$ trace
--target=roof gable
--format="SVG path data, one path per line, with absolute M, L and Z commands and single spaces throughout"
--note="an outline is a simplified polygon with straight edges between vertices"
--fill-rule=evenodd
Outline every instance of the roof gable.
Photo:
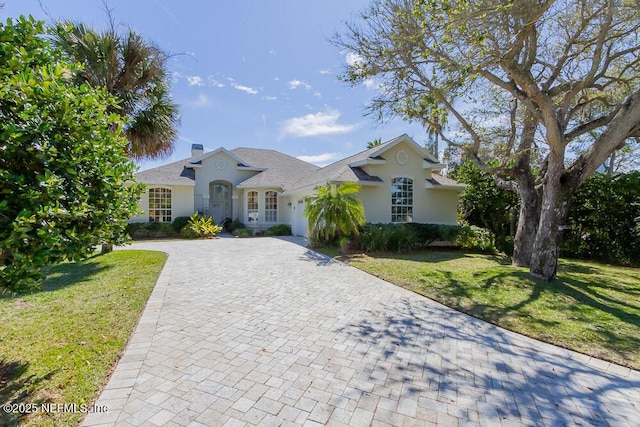
M 440 164 L 436 158 L 407 135 L 403 134 L 380 145 L 365 150 L 321 168 L 286 154 L 273 150 L 241 147 L 230 150 L 222 147 L 204 154 L 144 171 L 135 175 L 138 181 L 148 184 L 169 185 L 195 185 L 195 169 L 203 167 L 203 161 L 222 152 L 235 162 L 238 169 L 257 171 L 256 174 L 238 184 L 239 188 L 281 188 L 285 191 L 296 191 L 325 184 L 327 182 L 341 182 L 352 181 L 367 185 L 374 185 L 384 182 L 381 178 L 371 174 L 373 169 L 361 167 L 367 165 L 386 164 L 385 153 L 402 143 L 407 145 L 416 153 L 423 158 L 423 169 L 430 170 L 442 169 L 444 165 Z M 428 188 L 438 187 L 444 189 L 458 188 L 456 181 L 448 180 L 444 181 L 437 176 L 434 181 L 426 184 Z
M 406 134 L 404 134 L 378 146 L 372 147 L 372 149 L 366 151 L 371 151 L 371 153 L 367 156 L 374 159 L 381 156 L 387 151 L 404 142 L 408 144 L 417 152 L 427 160 L 433 163 L 439 163 L 438 159 L 433 156 L 430 152 L 423 147 L 417 143 L 410 137 Z
M 264 149 L 246 148 L 242 147 L 231 150 L 232 153 L 249 165 L 257 170 L 261 170 L 261 172 L 246 180 L 239 184 L 238 187 L 243 188 L 277 187 L 286 190 L 290 189 L 305 176 L 314 173 L 319 167 L 283 153 L 274 150 Z
M 249 166 L 251 165 L 244 164 L 244 160 L 243 160 L 234 154 L 233 151 L 234 150 L 230 151 L 223 147 L 221 147 L 213 151 L 205 153 L 192 159 L 189 163 L 189 165 L 193 165 L 202 164 L 202 161 L 219 153 L 223 153 L 230 157 L 237 162 L 238 166 Z
M 192 168 L 188 168 L 187 164 L 193 159 L 189 158 L 136 173 L 136 180 L 143 183 L 151 185 L 182 185 L 195 186 L 195 172 Z
M 379 145 L 368 149 L 341 160 L 337 161 L 320 169 L 313 174 L 307 176 L 295 186 L 295 190 L 321 185 L 327 182 L 340 182 L 351 181 L 358 182 L 365 185 L 377 184 L 383 181 L 380 177 L 370 175 L 361 167 L 366 165 L 385 164 L 386 161 L 383 154 L 400 144 L 405 143 L 423 158 L 426 163 L 424 169 L 441 169 L 445 165 L 441 165 L 435 157 L 406 134 L 404 134 Z

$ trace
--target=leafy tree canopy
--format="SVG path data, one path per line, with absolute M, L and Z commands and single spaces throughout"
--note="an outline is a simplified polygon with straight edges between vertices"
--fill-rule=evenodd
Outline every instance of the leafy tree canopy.
M 569 204 L 576 190 L 612 153 L 629 139 L 640 135 L 640 10 L 637 0 L 462 0 L 445 2 L 430 0 L 373 0 L 371 6 L 361 13 L 359 20 L 347 23 L 344 34 L 335 34 L 334 43 L 355 58 L 341 78 L 356 85 L 375 78 L 380 91 L 368 106 L 368 112 L 378 119 L 395 116 L 418 121 L 437 134 L 442 142 L 459 148 L 480 167 L 491 172 L 500 185 L 517 193 L 521 203 L 513 263 L 530 266 L 533 275 L 549 280 L 555 276 L 561 229 L 566 220 Z M 572 147 L 581 147 L 573 156 L 566 155 Z M 500 162 L 495 168 L 489 161 L 496 159 Z
M 477 167 L 474 163 L 467 161 L 455 170 L 452 175 L 454 179 L 467 185 L 460 198 L 459 204 L 462 218 L 471 225 L 487 228 L 495 234 L 496 244 L 499 249 L 511 252 L 509 242 L 514 233 L 514 226 L 519 208 L 519 203 L 517 197 L 514 193 L 497 186 L 490 174 Z
M 40 283 L 44 266 L 65 260 L 74 260 L 90 254 L 95 246 L 104 242 L 123 243 L 125 239 L 125 220 L 136 212 L 141 189 L 126 182 L 134 178 L 134 165 L 126 155 L 127 142 L 122 133 L 123 124 L 119 116 L 112 113 L 118 102 L 104 91 L 86 84 L 76 85 L 71 77 L 82 69 L 69 61 L 45 39 L 43 24 L 31 18 L 20 17 L 0 25 L 0 158 L 0 247 L 5 266 L 0 268 L 0 290 L 14 292 L 34 289 Z

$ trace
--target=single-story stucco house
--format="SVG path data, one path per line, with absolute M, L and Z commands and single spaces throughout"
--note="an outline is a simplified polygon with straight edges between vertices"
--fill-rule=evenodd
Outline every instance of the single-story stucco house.
M 303 214 L 305 197 L 311 195 L 318 186 L 353 181 L 361 185 L 359 196 L 363 204 L 367 223 L 394 223 L 413 222 L 457 225 L 457 206 L 459 193 L 464 189 L 464 185 L 438 174 L 445 166 L 406 134 L 324 167 L 319 167 L 274 150 L 249 148 L 237 148 L 230 150 L 219 148 L 210 152 L 203 152 L 202 145 L 194 144 L 190 158 L 140 172 L 136 175 L 138 182 L 145 184 L 146 190 L 139 201 L 143 215 L 132 218 L 132 222 L 170 222 L 178 216 L 189 216 L 197 211 L 214 217 L 217 223 L 227 218 L 239 220 L 249 227 L 263 229 L 278 224 L 289 224 L 294 235 L 307 235 L 308 223 Z

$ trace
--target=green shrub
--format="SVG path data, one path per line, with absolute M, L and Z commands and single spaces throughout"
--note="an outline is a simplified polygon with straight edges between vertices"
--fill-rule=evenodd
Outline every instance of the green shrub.
M 229 232 L 233 233 L 235 230 L 245 228 L 245 224 L 241 221 L 239 219 L 235 219 L 229 224 L 228 229 Z
M 571 203 L 561 249 L 561 256 L 591 259 L 625 265 L 640 265 L 640 234 L 637 230 L 640 211 L 640 170 L 624 174 L 615 174 L 611 176 L 601 173 L 594 174 L 578 189 Z
M 413 229 L 406 224 L 390 224 L 390 249 L 402 253 L 409 252 L 421 247 L 416 234 Z
M 461 230 L 461 226 L 457 225 L 446 225 L 441 224 L 437 225 L 439 232 L 440 237 L 439 240 L 446 242 L 455 242 Z
M 213 217 L 200 217 L 196 211 L 189 219 L 188 223 L 181 231 L 181 235 L 186 238 L 214 238 L 222 231 L 222 227 L 215 224 Z
M 236 237 L 244 238 L 251 237 L 254 235 L 253 230 L 248 228 L 238 228 L 233 231 L 233 235 Z
M 363 228 L 361 235 L 361 243 L 362 249 L 366 252 L 375 252 L 388 250 L 390 241 L 390 228 L 385 224 L 366 224 Z
M 486 253 L 496 253 L 497 251 L 495 244 L 495 238 L 492 232 L 487 229 L 474 226 L 463 226 L 460 230 L 455 244 L 464 249 Z
M 166 234 L 167 236 L 171 236 L 175 234 L 177 234 L 174 229 L 173 225 L 170 223 L 160 223 L 160 224 L 157 231 L 162 234 Z
M 125 230 L 130 237 L 143 237 L 142 234 L 148 234 L 148 232 L 146 228 L 146 223 L 129 223 L 128 225 L 127 223 Z
M 267 235 L 276 236 L 287 236 L 292 234 L 291 226 L 284 224 L 281 224 L 270 227 L 266 232 Z
M 0 251 L 0 293 L 18 293 L 38 290 L 47 267 L 65 261 L 76 261 L 91 255 L 97 245 L 120 245 L 127 241 L 126 220 L 137 213 L 142 186 L 128 183 L 134 181 L 135 167 L 127 156 L 129 144 L 124 134 L 125 123 L 118 115 L 122 105 L 105 91 L 86 84 L 78 85 L 76 77 L 82 74 L 80 65 L 70 60 L 52 45 L 43 22 L 22 16 L 0 23 Z
M 435 241 L 445 241 L 454 242 L 456 239 L 460 230 L 460 226 L 432 224 L 412 223 L 404 224 L 367 224 L 363 227 L 361 239 L 362 248 L 365 252 L 388 251 L 407 252 L 427 246 Z
M 189 217 L 183 216 L 175 218 L 171 224 L 172 227 L 175 232 L 175 233 L 179 234 L 183 228 L 187 225 L 189 221 Z
M 438 241 L 454 242 L 458 235 L 461 226 L 455 225 L 432 224 L 424 223 L 407 223 L 406 226 L 413 230 L 420 246 L 424 247 L 428 246 L 432 243 Z
M 179 234 L 175 231 L 173 224 L 168 223 L 150 222 L 148 223 L 135 223 L 127 224 L 126 229 L 127 233 L 133 238 L 165 237 L 171 237 Z

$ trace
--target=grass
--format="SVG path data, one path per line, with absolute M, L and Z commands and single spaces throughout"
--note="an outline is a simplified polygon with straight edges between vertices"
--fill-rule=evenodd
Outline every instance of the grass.
M 358 254 L 339 258 L 352 266 L 453 308 L 513 331 L 550 343 L 635 369 L 640 371 L 640 269 L 609 266 L 591 262 L 561 259 L 559 264 L 558 279 L 551 283 L 535 280 L 528 275 L 527 269 L 512 266 L 508 257 L 455 252 L 426 251 L 410 254 L 386 254 L 371 256 Z M 329 256 L 337 256 L 337 250 L 323 250 Z
M 65 404 L 90 405 L 103 385 L 124 348 L 163 266 L 166 258 L 164 253 L 145 251 L 116 251 L 103 256 L 94 257 L 82 262 L 62 264 L 51 268 L 41 291 L 32 294 L 14 297 L 0 297 L 0 318 L 2 322 L 0 333 L 0 402 L 23 404 L 61 403 Z M 85 414 L 78 412 L 59 412 L 25 414 L 0 412 L 0 425 L 15 425 L 50 426 L 77 425 Z

